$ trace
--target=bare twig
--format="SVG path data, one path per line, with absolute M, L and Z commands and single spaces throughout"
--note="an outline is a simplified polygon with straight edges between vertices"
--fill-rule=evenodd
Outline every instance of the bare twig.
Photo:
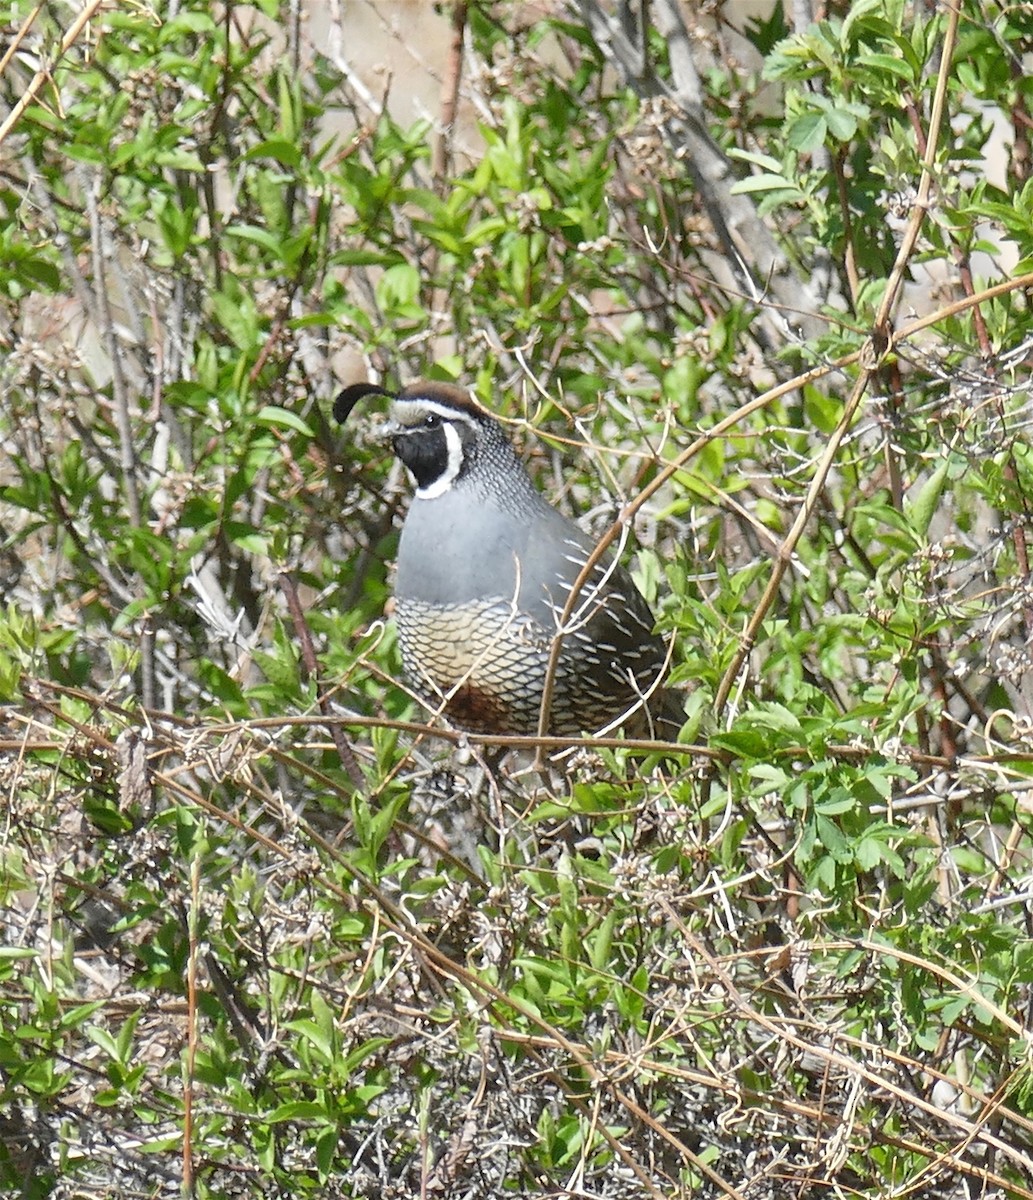
M 87 24 L 102 6 L 106 0 L 90 0 L 76 17 L 62 39 L 54 58 L 39 69 L 9 114 L 0 125 L 0 145 L 17 125 L 26 109 L 32 104 L 43 85 L 50 79 L 52 67 L 63 57 L 79 38 Z M 18 36 L 23 36 L 26 27 L 24 24 Z
M 719 282 L 741 288 L 759 304 L 767 293 L 791 312 L 806 337 L 818 332 L 822 325 L 816 315 L 824 299 L 812 293 L 811 281 L 794 270 L 762 220 L 749 196 L 731 192 L 735 179 L 729 159 L 708 132 L 702 105 L 702 93 L 692 56 L 684 16 L 676 0 L 657 0 L 657 25 L 668 41 L 673 79 L 669 85 L 647 60 L 643 45 L 634 44 L 620 24 L 595 0 L 578 0 L 582 16 L 603 54 L 642 98 L 662 99 L 668 108 L 664 128 L 676 155 L 690 174 L 704 208 L 721 245 L 729 275 Z M 784 345 L 788 329 L 783 316 L 763 306 L 758 321 L 768 349 Z
M 302 663 L 307 677 L 315 683 L 321 712 L 328 717 L 333 716 L 330 700 L 319 685 L 319 668 L 309 629 L 303 613 L 294 580 L 288 572 L 282 571 L 279 576 L 280 586 L 287 604 L 301 648 Z M 327 725 L 342 763 L 351 781 L 360 792 L 365 790 L 365 780 L 354 751 L 346 739 L 341 724 L 331 720 Z

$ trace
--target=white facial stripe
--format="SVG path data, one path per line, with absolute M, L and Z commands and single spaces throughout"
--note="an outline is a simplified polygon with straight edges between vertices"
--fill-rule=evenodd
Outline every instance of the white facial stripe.
M 411 427 L 416 427 L 420 425 L 427 414 L 433 413 L 447 422 L 462 421 L 474 427 L 476 421 L 471 415 L 456 408 L 427 399 L 415 399 L 395 401 L 392 406 L 396 419 L 399 414 L 409 412 L 414 413 L 417 419 L 411 422 L 400 421 L 399 423 Z
M 418 488 L 415 493 L 416 499 L 432 500 L 442 495 L 449 489 L 461 470 L 463 458 L 462 444 L 458 432 L 449 418 L 443 426 L 448 452 L 447 465 L 441 475 L 431 484 L 423 488 Z M 424 405 L 425 408 L 432 408 L 445 416 L 449 411 L 442 406 Z

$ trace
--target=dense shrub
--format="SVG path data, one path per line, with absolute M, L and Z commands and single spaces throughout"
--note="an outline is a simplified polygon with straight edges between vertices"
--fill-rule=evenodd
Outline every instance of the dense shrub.
M 395 14 L 389 4 L 306 12 L 276 2 L 63 8 L 15 1 L 2 85 L 0 193 L 0 782 L 6 802 L 0 838 L 0 1185 L 23 1196 L 811 1196 L 1033 1196 L 1033 1116 L 1030 1112 L 1030 803 L 1029 378 L 1033 268 L 1030 18 L 1022 6 L 835 2 L 812 24 L 787 4 L 734 29 L 738 6 L 457 3 L 399 21 L 396 75 L 373 73 L 348 22 Z M 507 420 L 543 491 L 598 534 L 628 532 L 626 555 L 674 646 L 671 675 L 688 716 L 679 750 L 590 741 L 531 770 L 484 739 L 458 741 L 407 692 L 385 610 L 404 485 L 366 407 L 342 432 L 327 415 L 339 384 L 372 375 L 397 384 L 421 375 L 462 382 Z M 450 26 L 441 112 L 412 125 L 393 101 L 422 50 L 423 22 Z

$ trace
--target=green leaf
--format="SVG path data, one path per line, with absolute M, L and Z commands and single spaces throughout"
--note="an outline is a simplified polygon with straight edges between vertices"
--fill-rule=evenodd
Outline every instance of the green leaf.
M 755 175 L 736 182 L 730 190 L 734 194 L 747 194 L 758 192 L 785 190 L 796 196 L 800 195 L 798 186 L 780 175 Z
M 397 306 L 410 304 L 418 296 L 421 282 L 419 273 L 415 267 L 408 263 L 398 263 L 385 270 L 376 286 L 377 301 L 386 309 L 391 309 Z
M 288 410 L 275 406 L 265 406 L 260 410 L 255 419 L 256 424 L 261 426 L 285 428 L 309 438 L 314 438 L 315 434 L 311 427 L 301 418 Z
M 945 461 L 939 465 L 922 485 L 917 495 L 913 498 L 909 495 L 904 503 L 911 527 L 922 540 L 927 536 L 931 522 L 939 508 L 949 473 L 950 463 Z
M 912 67 L 900 57 L 876 52 L 861 48 L 858 57 L 858 62 L 863 65 L 872 68 L 874 72 L 888 72 L 911 86 L 916 82 Z
M 285 1023 L 285 1027 L 295 1033 L 299 1034 L 312 1044 L 328 1060 L 334 1055 L 336 1044 L 332 1029 L 327 1029 L 323 1022 L 316 1021 L 306 1018 L 300 1018 Z
M 300 167 L 302 163 L 302 154 L 300 148 L 292 141 L 281 138 L 276 138 L 263 141 L 247 151 L 242 157 L 242 161 L 252 161 L 257 159 L 270 158 L 284 165 L 295 169 Z
M 787 144 L 793 149 L 803 153 L 811 152 L 819 147 L 824 143 L 828 130 L 825 117 L 816 113 L 806 113 L 791 122 L 787 135 Z
M 264 1120 L 272 1124 L 281 1123 L 285 1121 L 298 1121 L 317 1120 L 325 1118 L 327 1114 L 327 1108 L 325 1104 L 313 1101 L 295 1100 L 280 1105 L 264 1115 Z
M 760 167 L 762 174 L 777 175 L 782 171 L 783 164 L 777 159 L 769 155 L 736 147 L 732 147 L 727 151 L 730 158 L 747 162 Z
M 39 952 L 31 948 L 26 947 L 6 946 L 0 946 L 0 961 L 21 961 L 37 959 L 39 956 Z
M 856 135 L 858 127 L 858 116 L 848 108 L 830 105 L 826 108 L 825 119 L 829 131 L 838 142 L 848 142 Z
M 211 303 L 219 323 L 239 349 L 246 352 L 254 351 L 258 343 L 258 321 L 252 302 L 240 293 L 232 296 L 224 292 L 214 292 L 211 297 Z
M 841 28 L 841 43 L 844 47 L 848 46 L 853 34 L 855 24 L 864 24 L 864 18 L 871 14 L 881 17 L 885 14 L 887 5 L 886 0 L 852 0 Z
M 155 165 L 174 170 L 204 174 L 207 169 L 201 158 L 194 152 L 181 147 L 175 147 L 168 150 L 156 150 L 154 157 Z
M 235 224 L 228 226 L 225 230 L 225 237 L 230 238 L 236 238 L 256 245 L 266 250 L 276 259 L 281 258 L 281 248 L 282 240 L 267 229 L 252 225 Z

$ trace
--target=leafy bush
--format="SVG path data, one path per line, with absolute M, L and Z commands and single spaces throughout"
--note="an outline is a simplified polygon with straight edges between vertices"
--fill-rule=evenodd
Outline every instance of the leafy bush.
M 781 7 L 741 28 L 663 0 L 638 29 L 630 6 L 459 4 L 421 19 L 449 23 L 456 46 L 440 118 L 402 125 L 336 28 L 326 42 L 287 5 L 183 3 L 68 13 L 19 1 L 4 73 L 0 205 L 0 580 L 0 780 L 7 801 L 0 848 L 0 1184 L 21 1196 L 804 1195 L 1033 1195 L 1029 1070 L 1030 662 L 1028 375 L 1033 264 L 1028 17 L 1021 7 L 837 3 L 822 20 L 791 29 Z M 602 537 L 630 528 L 636 577 L 674 643 L 671 683 L 685 695 L 687 723 L 678 749 L 600 739 L 525 771 L 487 738 L 456 739 L 406 691 L 386 610 L 403 483 L 365 410 L 342 433 L 327 417 L 337 386 L 368 376 L 460 380 L 507 420 L 543 490 Z M 415 30 L 397 34 L 399 61 L 418 51 Z

